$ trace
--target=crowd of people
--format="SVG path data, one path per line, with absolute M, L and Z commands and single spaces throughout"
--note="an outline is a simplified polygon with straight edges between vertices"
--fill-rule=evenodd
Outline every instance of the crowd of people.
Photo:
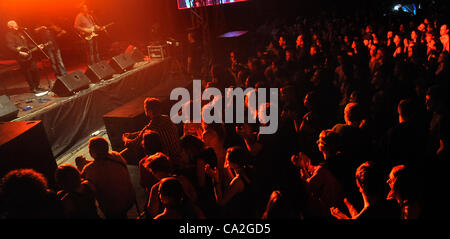
M 207 79 L 203 79 L 204 87 L 215 87 L 222 90 L 235 87 L 252 88 L 257 95 L 259 88 L 278 88 L 280 95 L 278 132 L 270 135 L 259 133 L 259 123 L 219 124 L 193 123 L 175 124 L 162 111 L 161 100 L 149 97 L 144 101 L 145 112 L 150 121 L 141 131 L 123 135 L 125 145 L 139 148 L 139 182 L 146 192 L 145 204 L 139 219 L 211 219 L 222 218 L 289 219 L 412 219 L 441 217 L 447 213 L 448 167 L 448 63 L 449 43 L 447 23 L 431 18 L 390 20 L 336 16 L 332 17 L 298 18 L 293 23 L 275 22 L 259 27 L 255 54 L 246 61 L 239 58 L 240 52 L 231 51 L 229 65 L 217 64 L 212 66 Z M 93 160 L 77 158 L 77 167 L 70 165 L 59 165 L 56 174 L 57 190 L 50 189 L 42 175 L 30 169 L 13 170 L 1 180 L 2 214 L 4 218 L 30 217 L 99 218 L 97 206 L 106 218 L 126 218 L 136 199 L 125 159 L 121 153 L 110 151 L 107 139 L 96 137 L 89 140 L 89 151 Z M 257 114 L 256 109 L 246 109 L 251 114 Z

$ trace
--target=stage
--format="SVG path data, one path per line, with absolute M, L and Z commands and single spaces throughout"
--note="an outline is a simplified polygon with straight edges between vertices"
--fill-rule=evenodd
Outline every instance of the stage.
M 114 75 L 112 79 L 91 84 L 88 89 L 83 90 L 72 96 L 68 97 L 59 97 L 51 93 L 43 96 L 38 97 L 31 93 L 24 93 L 16 95 L 10 95 L 10 99 L 14 102 L 19 109 L 18 117 L 12 121 L 20 121 L 41 120 L 44 126 L 51 149 L 55 158 L 67 153 L 78 145 L 83 144 L 91 136 L 92 132 L 104 128 L 103 115 L 139 97 L 146 96 L 156 97 L 167 99 L 172 89 L 178 87 L 186 87 L 189 83 L 185 77 L 177 77 L 173 73 L 173 61 L 169 58 L 164 60 L 155 60 L 139 62 L 130 70 L 124 73 Z M 26 106 L 32 106 L 31 110 L 24 110 Z

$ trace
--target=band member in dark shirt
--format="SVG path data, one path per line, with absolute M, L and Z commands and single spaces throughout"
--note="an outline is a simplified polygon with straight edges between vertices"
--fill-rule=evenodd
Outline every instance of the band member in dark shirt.
M 34 59 L 32 57 L 32 50 L 39 50 L 36 48 L 27 40 L 27 36 L 24 32 L 14 20 L 12 20 L 7 23 L 8 30 L 5 37 L 6 39 L 6 44 L 8 49 L 13 52 L 14 56 L 18 62 L 21 70 L 24 75 L 26 80 L 29 85 L 31 91 L 36 93 L 42 90 L 39 86 L 40 82 L 40 77 L 39 70 Z M 41 44 L 38 48 L 42 49 L 45 47 Z
M 51 23 L 51 24 L 40 26 L 34 29 L 36 33 L 38 33 L 39 37 L 42 42 L 52 42 L 49 46 L 45 48 L 45 51 L 49 57 L 53 69 L 57 78 L 67 75 L 67 71 L 63 62 L 60 49 L 57 43 L 56 39 L 63 35 L 67 32 L 56 25 Z
M 101 27 L 95 23 L 94 18 L 91 14 L 91 12 L 86 4 L 82 4 L 80 13 L 76 16 L 74 24 L 74 28 L 78 31 L 79 35 L 84 39 L 87 45 L 88 51 L 88 65 L 96 63 L 100 61 L 100 57 L 98 49 L 97 32 L 105 30 L 105 26 Z
M 188 35 L 187 56 L 187 70 L 190 77 L 195 78 L 199 77 L 199 75 L 201 71 L 201 62 L 202 52 L 201 43 L 197 40 L 196 33 L 194 32 L 189 32 Z

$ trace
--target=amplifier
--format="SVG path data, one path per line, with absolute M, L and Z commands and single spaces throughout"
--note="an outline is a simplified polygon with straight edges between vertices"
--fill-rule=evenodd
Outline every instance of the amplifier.
M 165 44 L 152 44 L 148 46 L 147 47 L 148 51 L 148 55 L 150 59 L 156 59 L 161 60 L 166 58 L 167 56 L 168 58 L 167 45 Z
M 17 122 L 0 122 L 0 176 L 1 178 L 3 176 L 11 170 L 29 168 L 33 169 L 43 174 L 48 180 L 51 187 L 55 186 L 54 181 L 54 175 L 57 165 L 51 149 L 45 129 L 41 121 L 21 121 Z
M 1 95 L 0 98 L 0 122 L 3 121 L 9 121 L 14 119 L 17 117 L 19 110 L 15 104 L 10 100 L 8 96 L 4 95 Z

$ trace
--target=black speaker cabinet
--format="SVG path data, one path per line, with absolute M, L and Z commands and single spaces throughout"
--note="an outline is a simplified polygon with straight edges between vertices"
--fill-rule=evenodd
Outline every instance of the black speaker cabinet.
M 54 175 L 57 165 L 54 157 L 43 125 L 41 121 L 22 121 L 18 122 L 0 122 L 0 144 L 0 177 L 2 177 L 11 170 L 28 168 L 29 169 L 33 169 L 43 174 L 48 179 L 50 186 L 54 185 Z
M 128 132 L 135 132 L 140 130 L 146 125 L 147 121 L 144 111 L 143 102 L 144 104 L 145 97 L 138 97 L 137 99 L 133 100 L 118 108 L 104 115 L 103 118 L 112 149 L 116 151 L 120 151 L 124 149 L 122 138 L 122 134 Z
M 130 69 L 134 66 L 135 62 L 131 56 L 127 53 L 122 53 L 122 54 L 115 56 L 111 59 L 110 64 L 113 69 L 118 73 L 122 73 Z
M 11 101 L 8 96 L 4 95 L 1 95 L 0 98 L 0 122 L 5 121 L 9 121 L 15 119 L 17 116 L 19 111 L 15 104 L 12 102 Z
M 87 70 L 85 71 L 85 75 L 89 78 L 92 83 L 94 83 L 98 82 L 102 80 L 107 80 L 111 78 L 115 73 L 115 70 L 105 61 L 101 61 L 99 62 L 88 66 Z
M 71 73 L 56 80 L 56 81 L 52 89 L 53 92 L 59 96 L 63 96 L 62 97 L 74 95 L 76 92 L 89 88 L 89 84 L 91 83 L 89 79 L 81 70 L 77 70 L 77 71 Z

